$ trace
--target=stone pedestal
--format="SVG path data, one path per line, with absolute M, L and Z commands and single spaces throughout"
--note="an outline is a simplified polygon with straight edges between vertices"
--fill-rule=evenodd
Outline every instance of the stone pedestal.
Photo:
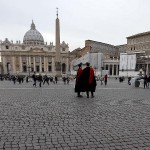
M 55 62 L 55 66 L 56 76 L 60 77 L 61 75 L 61 62 Z

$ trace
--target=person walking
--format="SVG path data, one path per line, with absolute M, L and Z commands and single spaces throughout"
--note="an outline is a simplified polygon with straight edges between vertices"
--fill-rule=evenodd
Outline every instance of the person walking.
M 58 78 L 59 77 L 55 76 L 55 82 L 57 85 Z
M 45 82 L 49 85 L 49 79 L 46 74 L 45 76 L 44 74 L 44 78 L 42 79 L 44 79 L 43 84 L 44 86 Z
M 26 77 L 26 83 L 30 82 L 29 81 L 29 77 L 27 75 Z
M 16 78 L 17 79 L 15 75 L 12 77 L 12 79 L 15 85 L 16 82 Z
M 67 84 L 69 85 L 70 80 L 69 76 L 65 79 L 67 80 Z
M 37 87 L 36 86 L 36 81 L 37 79 L 35 71 L 33 75 L 32 74 L 33 83 L 34 81 L 33 86 Z
M 104 76 L 104 81 L 106 87 L 108 78 L 107 74 Z
M 149 88 L 150 84 L 150 73 L 149 76 L 147 78 L 147 88 Z
M 128 84 L 131 85 L 131 81 L 130 83 L 131 79 L 131 76 L 129 76 L 128 79 Z
M 78 69 L 76 77 L 75 88 L 75 92 L 77 93 L 77 97 L 81 97 L 83 96 L 79 93 L 82 92 L 81 86 L 82 87 L 81 85 L 82 83 L 80 78 L 82 73 L 82 63 L 81 63 L 78 65 Z
M 146 74 L 144 77 L 144 88 L 147 88 L 147 84 L 148 78 Z
M 102 86 L 103 84 L 104 77 L 103 79 L 102 74 L 100 78 L 101 84 Z
M 91 98 L 94 98 L 94 94 L 96 87 L 97 84 L 96 83 L 95 75 L 94 74 L 94 70 L 90 64 L 89 62 L 86 63 L 86 67 L 87 68 L 83 69 L 82 75 L 81 73 L 82 85 L 82 89 L 85 89 L 87 97 L 88 99 L 89 97 L 89 92 L 91 92 Z

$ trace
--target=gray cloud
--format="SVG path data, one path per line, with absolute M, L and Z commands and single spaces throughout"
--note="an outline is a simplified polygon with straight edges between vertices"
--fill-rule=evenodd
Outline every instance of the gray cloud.
M 33 18 L 36 25 L 37 30 L 43 34 L 45 41 L 49 42 L 51 41 L 55 43 L 55 27 L 56 11 L 56 7 L 59 7 L 59 15 L 61 31 L 61 41 L 68 43 L 71 51 L 76 48 L 84 46 L 84 41 L 88 39 L 104 42 L 115 45 L 124 44 L 126 43 L 126 37 L 137 33 L 149 31 L 150 25 L 150 19 L 148 19 L 150 14 L 150 10 L 149 8 L 150 4 L 150 0 L 86 0 L 31 0 L 1 0 L 0 16 L 1 20 L 0 27 L 0 39 L 3 40 L 7 37 L 11 40 L 22 40 L 25 33 L 30 29 L 30 25 Z

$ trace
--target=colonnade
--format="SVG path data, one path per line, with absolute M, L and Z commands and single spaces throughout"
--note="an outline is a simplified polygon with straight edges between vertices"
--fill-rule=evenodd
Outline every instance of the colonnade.
M 46 73 L 55 74 L 55 57 L 53 56 L 11 56 L 10 61 L 8 61 L 5 57 L 1 58 L 3 59 L 2 63 L 3 71 L 4 74 L 10 73 L 11 74 L 22 73 L 33 72 Z M 65 60 L 61 61 L 61 64 L 65 64 L 65 69 L 63 71 L 65 70 L 65 73 L 68 73 L 69 69 L 69 58 L 65 58 Z M 6 64 L 8 63 L 9 65 Z M 17 61 L 18 59 L 18 63 Z
M 118 76 L 119 74 L 119 64 L 104 64 L 104 70 L 108 70 L 109 72 L 109 76 Z

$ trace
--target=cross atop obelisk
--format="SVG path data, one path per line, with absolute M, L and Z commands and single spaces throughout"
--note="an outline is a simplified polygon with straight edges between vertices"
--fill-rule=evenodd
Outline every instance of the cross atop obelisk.
M 57 10 L 56 14 L 58 19 L 58 8 L 56 8 Z

